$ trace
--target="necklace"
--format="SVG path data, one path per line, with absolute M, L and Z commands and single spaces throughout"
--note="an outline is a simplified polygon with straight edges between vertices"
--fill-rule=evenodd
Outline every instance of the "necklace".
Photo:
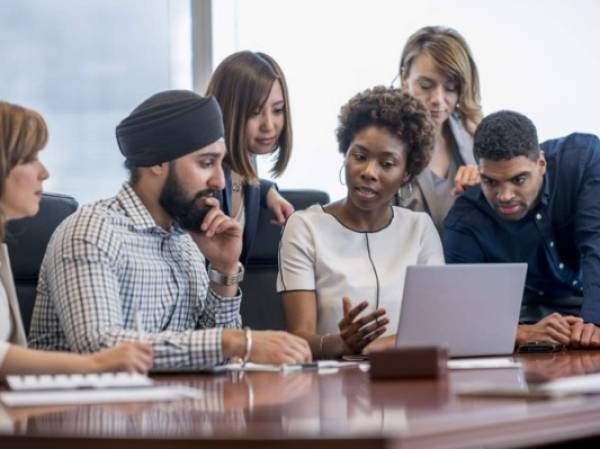
M 232 183 L 232 191 L 238 193 L 242 191 L 243 182 L 243 178 L 238 174 L 234 172 L 233 171 L 231 175 Z

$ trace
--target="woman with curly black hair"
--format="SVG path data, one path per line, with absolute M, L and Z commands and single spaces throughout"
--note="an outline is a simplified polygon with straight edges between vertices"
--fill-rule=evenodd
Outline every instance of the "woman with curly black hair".
M 282 295 L 288 330 L 308 340 L 315 358 L 329 358 L 361 352 L 367 345 L 382 336 L 374 345 L 391 345 L 397 327 L 406 266 L 417 264 L 443 264 L 442 246 L 433 222 L 428 215 L 393 206 L 394 197 L 399 188 L 418 175 L 429 162 L 433 143 L 433 127 L 426 110 L 419 101 L 397 89 L 379 86 L 356 95 L 341 109 L 337 134 L 339 150 L 344 156 L 343 170 L 347 192 L 346 197 L 323 207 L 316 205 L 290 216 L 283 233 L 280 249 L 280 269 L 276 287 Z

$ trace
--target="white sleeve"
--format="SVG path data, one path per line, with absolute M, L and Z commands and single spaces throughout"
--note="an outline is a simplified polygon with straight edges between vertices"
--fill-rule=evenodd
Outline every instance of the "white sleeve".
M 279 270 L 277 278 L 277 292 L 280 293 L 287 291 L 304 290 L 315 290 L 315 248 L 314 237 L 309 226 L 302 213 L 294 213 L 289 218 L 283 231 L 279 249 Z
M 9 343 L 4 341 L 0 341 L 0 373 L 2 370 L 2 366 L 10 345 Z
M 432 265 L 442 265 L 445 263 L 442 244 L 437 230 L 430 216 L 422 212 L 421 217 L 422 223 L 421 230 L 419 256 L 418 254 L 418 264 Z

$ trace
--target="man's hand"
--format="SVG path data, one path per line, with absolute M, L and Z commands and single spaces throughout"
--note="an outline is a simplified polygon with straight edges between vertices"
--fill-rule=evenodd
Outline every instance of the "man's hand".
M 242 228 L 238 222 L 224 214 L 219 205 L 218 199 L 213 197 L 207 197 L 203 199 L 206 206 L 211 207 L 203 221 L 199 232 L 190 232 L 190 234 L 202 253 L 214 269 L 221 273 L 229 275 L 238 273 L 238 262 L 242 247 Z
M 571 319 L 571 330 L 570 347 L 577 348 L 600 347 L 600 328 L 592 323 L 584 323 L 581 318 L 573 317 L 564 317 Z
M 452 193 L 455 195 L 459 195 L 463 193 L 465 189 L 472 186 L 480 183 L 480 176 L 478 168 L 476 165 L 463 165 L 458 168 L 457 173 L 455 177 L 454 183 L 454 187 Z
M 290 363 L 304 363 L 312 361 L 312 354 L 309 346 L 306 340 L 283 331 L 252 331 L 253 342 L 250 357 L 250 361 L 257 363 L 277 364 Z
M 522 325 L 518 326 L 517 337 L 517 344 L 522 344 L 528 341 L 544 341 L 568 345 L 571 341 L 571 324 L 576 317 L 563 317 L 557 312 L 547 316 L 535 324 L 531 325 Z
M 312 361 L 312 354 L 309 346 L 306 340 L 286 332 L 280 331 L 251 331 L 252 341 L 251 352 L 249 358 L 250 362 L 272 364 L 295 363 L 305 363 Z M 243 330 L 237 329 L 224 329 L 222 332 L 222 338 L 223 352 L 226 357 L 243 357 L 245 354 L 245 334 Z
M 274 219 L 271 220 L 271 224 L 284 225 L 287 219 L 294 211 L 294 206 L 284 198 L 278 192 L 275 187 L 271 187 L 267 193 L 266 198 L 267 205 L 274 215 Z
M 352 308 L 350 299 L 346 295 L 343 299 L 343 309 L 344 317 L 338 324 L 340 335 L 349 353 L 361 353 L 363 348 L 383 334 L 389 321 L 385 315 L 386 311 L 381 308 L 362 317 L 357 319 L 358 315 L 368 306 L 368 302 L 364 301 Z

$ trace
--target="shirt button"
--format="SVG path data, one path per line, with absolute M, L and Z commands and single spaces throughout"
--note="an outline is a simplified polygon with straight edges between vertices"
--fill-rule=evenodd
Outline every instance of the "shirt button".
M 537 213 L 535 217 L 537 219 L 535 220 L 540 220 L 542 219 L 542 215 L 539 213 Z
M 550 241 L 549 244 L 550 247 L 554 247 L 555 244 L 554 241 Z
M 564 264 L 563 263 L 559 263 L 558 267 L 561 271 L 564 267 Z
M 572 283 L 573 286 L 576 286 L 578 282 L 577 280 L 574 280 Z
M 544 292 L 542 291 L 538 291 L 538 295 L 541 296 L 545 295 L 544 294 Z

